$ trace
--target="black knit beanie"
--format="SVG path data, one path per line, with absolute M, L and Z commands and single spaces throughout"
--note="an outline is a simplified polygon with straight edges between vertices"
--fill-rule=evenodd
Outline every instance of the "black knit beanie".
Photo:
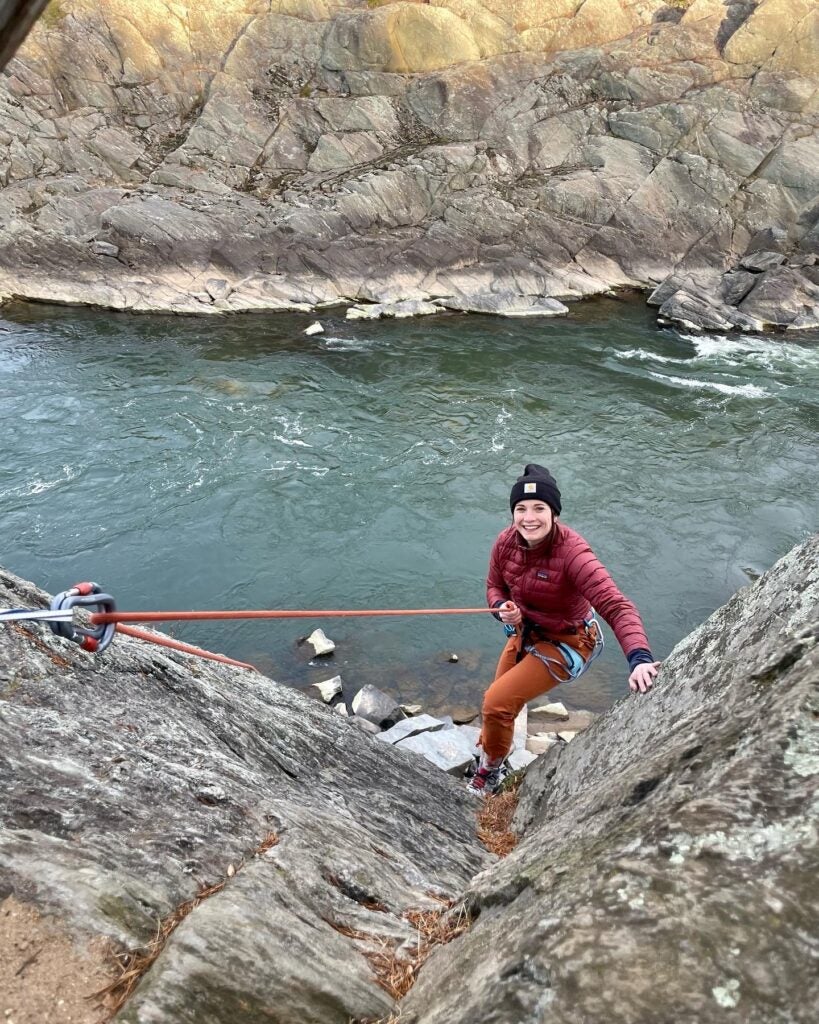
M 513 512 L 516 504 L 521 501 L 537 499 L 549 505 L 557 516 L 561 514 L 561 496 L 556 482 L 549 470 L 542 466 L 535 464 L 526 464 L 522 477 L 518 477 L 512 488 L 510 496 L 510 507 Z

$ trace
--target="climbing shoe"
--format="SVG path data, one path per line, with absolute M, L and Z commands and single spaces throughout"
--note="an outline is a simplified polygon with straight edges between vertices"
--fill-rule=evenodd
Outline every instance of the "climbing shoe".
M 502 765 L 495 767 L 480 765 L 470 780 L 467 787 L 469 791 L 475 795 L 484 797 L 495 793 L 499 786 L 501 781 L 501 773 Z

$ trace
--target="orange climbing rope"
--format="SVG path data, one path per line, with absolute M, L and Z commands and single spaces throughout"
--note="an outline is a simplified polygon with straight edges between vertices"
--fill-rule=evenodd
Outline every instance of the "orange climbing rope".
M 117 624 L 116 631 L 123 634 L 140 639 L 162 646 L 207 659 L 257 672 L 259 671 L 255 666 L 232 659 L 224 655 L 208 651 L 193 645 L 187 644 L 168 637 L 161 636 L 138 628 Z
M 353 617 L 466 614 L 493 612 L 493 608 L 481 607 L 475 608 L 330 610 L 257 610 L 235 611 L 177 611 L 107 612 L 93 613 L 88 617 L 94 625 L 117 623 L 243 619 L 313 618 L 330 617 Z
M 148 622 L 255 619 L 310 618 L 419 615 L 465 614 L 480 613 L 494 610 L 485 607 L 477 608 L 347 610 L 264 610 L 228 611 L 109 612 L 93 613 L 88 617 L 94 626 L 106 626 L 114 624 L 116 631 L 140 639 L 207 659 L 258 672 L 255 666 L 166 637 L 133 627 L 128 627 L 125 623 Z M 84 646 L 90 650 L 89 640 L 85 640 Z
M 56 634 L 79 644 L 88 652 L 104 651 L 117 632 L 204 658 L 258 672 L 255 666 L 179 641 L 124 624 L 137 622 L 197 621 L 220 620 L 397 616 L 479 614 L 494 611 L 488 607 L 470 608 L 303 610 L 252 610 L 162 611 L 120 612 L 110 595 L 102 593 L 98 583 L 82 582 L 55 596 L 49 609 L 0 609 L 0 621 L 45 621 Z M 78 607 L 86 610 L 85 626 L 74 620 L 74 612 Z

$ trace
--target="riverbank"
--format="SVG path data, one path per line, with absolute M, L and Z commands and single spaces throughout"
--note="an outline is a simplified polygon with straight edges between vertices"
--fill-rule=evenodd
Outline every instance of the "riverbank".
M 315 0 L 221 6 L 218 20 L 197 4 L 178 23 L 154 0 L 63 1 L 51 7 L 2 78 L 0 105 L 0 294 L 139 311 L 198 312 L 317 309 L 339 303 L 407 303 L 502 314 L 562 314 L 568 302 L 623 287 L 645 288 L 662 318 L 708 330 L 810 329 L 819 326 L 816 208 L 819 156 L 814 128 L 816 4 L 811 0 L 763 0 L 761 4 L 608 0 L 554 5 L 438 0 L 433 4 L 346 1 L 330 9 Z

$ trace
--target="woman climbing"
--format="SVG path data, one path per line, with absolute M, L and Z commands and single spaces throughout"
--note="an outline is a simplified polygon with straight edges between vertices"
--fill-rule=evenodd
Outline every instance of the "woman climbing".
M 651 688 L 660 663 L 653 658 L 638 610 L 621 592 L 584 539 L 557 519 L 561 512 L 561 495 L 554 478 L 545 467 L 529 463 L 511 489 L 510 501 L 513 523 L 499 534 L 492 548 L 487 584 L 487 600 L 504 626 L 509 638 L 498 663 L 494 681 L 485 693 L 482 711 L 481 760 L 468 788 L 480 795 L 492 794 L 499 784 L 501 767 L 511 748 L 514 720 L 525 704 L 559 684 L 580 677 L 603 648 L 603 637 L 595 611 L 611 626 L 629 663 L 629 689 L 643 694 Z

